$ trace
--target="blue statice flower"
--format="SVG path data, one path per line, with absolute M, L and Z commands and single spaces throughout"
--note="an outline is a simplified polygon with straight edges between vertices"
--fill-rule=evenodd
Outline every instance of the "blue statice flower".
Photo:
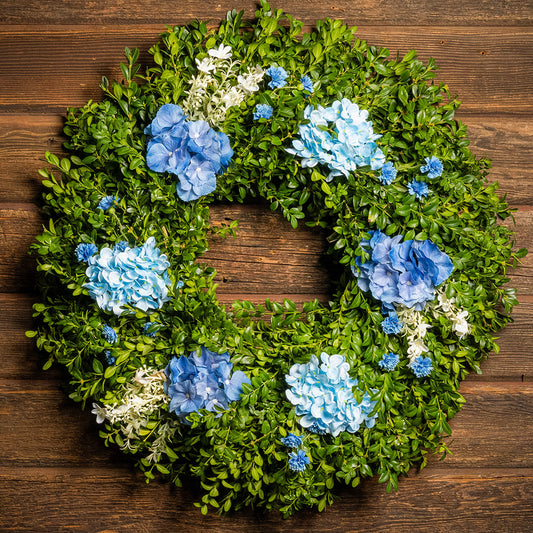
M 399 304 L 421 311 L 427 302 L 433 300 L 435 296 L 435 287 L 439 285 L 449 277 L 453 269 L 453 263 L 447 254 L 443 252 L 430 240 L 409 240 L 402 242 L 403 237 L 399 235 L 390 237 L 379 231 L 371 231 L 371 240 L 362 240 L 360 244 L 370 255 L 369 259 L 363 263 L 360 257 L 356 258 L 357 269 L 352 266 L 352 272 L 358 279 L 358 285 L 364 292 L 371 292 L 372 296 L 381 302 L 384 309 L 390 312 L 394 312 L 394 305 Z
M 116 196 L 112 195 L 108 195 L 101 199 L 97 207 L 99 209 L 101 209 L 105 211 L 109 209 L 114 204 L 119 202 L 119 198 Z
M 89 258 L 86 274 L 89 279 L 84 285 L 88 290 L 90 295 L 101 309 L 112 312 L 119 315 L 125 311 L 125 306 L 130 305 L 146 312 L 160 308 L 163 304 L 169 300 L 168 292 L 171 282 L 168 273 L 169 263 L 165 254 L 160 254 L 154 237 L 149 237 L 143 246 L 125 249 L 104 247 L 99 253 Z
M 288 447 L 296 448 L 300 446 L 303 442 L 303 438 L 300 436 L 298 436 L 291 432 L 289 432 L 288 436 L 280 439 L 282 444 L 283 444 Z
M 417 199 L 421 200 L 423 198 L 428 195 L 429 191 L 428 185 L 424 182 L 418 181 L 413 179 L 407 186 L 410 195 L 415 195 Z
M 117 334 L 113 328 L 106 324 L 106 325 L 103 326 L 102 331 L 102 337 L 108 342 L 112 344 L 113 343 L 117 342 L 118 338 Z
M 273 116 L 273 109 L 270 105 L 266 104 L 257 104 L 255 110 L 253 114 L 253 119 L 255 120 L 259 120 L 260 118 L 269 119 Z
M 272 89 L 285 87 L 286 83 L 286 79 L 288 78 L 288 74 L 283 67 L 270 66 L 266 71 L 266 75 L 270 76 L 271 80 L 267 85 Z
M 184 201 L 195 200 L 214 191 L 216 187 L 216 175 L 227 168 L 233 155 L 229 140 L 225 133 L 213 130 L 205 120 L 187 121 L 182 108 L 174 104 L 165 104 L 160 108 L 151 124 L 145 128 L 145 134 L 150 137 L 147 147 L 146 161 L 149 168 L 156 172 L 169 172 L 178 176 L 178 182 L 176 187 L 179 198 Z
M 303 88 L 303 90 L 310 92 L 308 93 L 312 93 L 314 92 L 314 88 L 313 83 L 311 79 L 308 75 L 304 75 L 306 76 L 302 76 L 300 80 L 302 84 Z
M 417 378 L 426 377 L 430 375 L 433 369 L 432 361 L 429 357 L 425 358 L 422 356 L 418 356 L 410 363 L 410 367 L 414 373 Z
M 307 455 L 304 450 L 299 450 L 296 452 L 291 452 L 289 455 L 288 465 L 291 470 L 299 472 L 303 472 L 306 468 L 310 461 L 309 457 Z
M 390 313 L 381 323 L 382 330 L 387 334 L 396 334 L 400 333 L 403 327 L 403 323 L 399 321 L 398 317 L 397 317 L 396 313 Z
M 382 183 L 386 185 L 390 185 L 395 179 L 397 174 L 397 170 L 391 162 L 386 162 L 381 169 L 382 173 L 378 178 Z
M 359 167 L 370 166 L 373 171 L 382 168 L 385 162 L 384 154 L 375 142 L 382 135 L 374 134 L 371 121 L 368 121 L 368 111 L 359 109 L 358 105 L 345 98 L 340 101 L 335 101 L 328 109 L 318 105 L 316 110 L 310 104 L 304 111 L 304 117 L 309 123 L 300 126 L 298 132 L 299 138 L 293 140 L 292 147 L 286 151 L 302 158 L 302 167 L 314 167 L 318 165 L 325 165 L 329 171 L 326 181 L 331 181 L 334 177 L 342 175 L 346 177 Z
M 381 368 L 387 371 L 393 371 L 396 367 L 399 362 L 399 355 L 391 352 L 384 354 L 382 358 L 378 363 Z
M 95 244 L 91 243 L 89 244 L 83 243 L 79 243 L 75 249 L 75 254 L 78 261 L 83 262 L 87 262 L 91 256 L 95 254 L 98 250 Z
M 370 400 L 369 394 L 365 393 L 362 402 L 358 403 L 354 395 L 353 388 L 358 383 L 348 375 L 349 366 L 342 355 L 329 355 L 323 352 L 319 359 L 313 354 L 308 364 L 294 364 L 285 379 L 290 388 L 285 391 L 288 399 L 295 407 L 296 415 L 301 416 L 300 423 L 303 427 L 320 434 L 327 433 L 337 436 L 341 431 L 356 432 L 364 422 L 368 428 L 374 426 L 376 415 L 370 415 L 376 403 Z
M 433 179 L 438 177 L 442 175 L 443 171 L 443 165 L 441 161 L 435 156 L 425 157 L 426 165 L 421 166 L 420 171 L 423 173 L 428 173 L 427 176 L 428 178 Z
M 245 373 L 239 370 L 232 373 L 233 365 L 230 361 L 228 353 L 218 354 L 210 351 L 202 346 L 200 353 L 193 352 L 188 356 L 173 357 L 165 371 L 168 379 L 165 385 L 165 391 L 170 398 L 169 410 L 177 415 L 181 423 L 189 424 L 187 417 L 190 413 L 205 409 L 209 411 L 214 411 L 227 409 L 230 402 L 237 401 L 242 393 L 242 387 L 244 383 L 251 384 L 250 380 Z
M 159 329 L 159 324 L 156 322 L 146 322 L 143 327 L 143 334 L 151 338 L 155 337 Z
M 116 363 L 116 359 L 113 355 L 112 357 L 111 351 L 105 349 L 104 354 L 106 358 L 106 361 L 109 366 L 114 366 Z

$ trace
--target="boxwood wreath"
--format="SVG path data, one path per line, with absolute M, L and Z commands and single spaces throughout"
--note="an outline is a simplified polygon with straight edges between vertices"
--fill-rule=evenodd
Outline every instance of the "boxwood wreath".
M 388 50 L 367 45 L 340 21 L 322 20 L 311 33 L 302 33 L 302 23 L 263 2 L 253 23 L 244 23 L 235 10 L 214 30 L 201 21 L 169 28 L 150 50 L 154 62 L 144 69 L 138 62 L 138 51 L 126 49 L 121 82 L 102 80 L 103 100 L 68 111 L 65 127 L 67 157 L 45 154 L 51 169 L 41 170 L 45 190 L 43 208 L 50 221 L 31 249 L 37 259 L 42 303 L 33 305 L 39 326 L 29 334 L 48 357 L 45 368 L 57 362 L 67 368 L 71 398 L 94 411 L 104 441 L 134 455 L 148 482 L 159 472 L 179 487 L 185 478 L 201 487 L 198 505 L 205 514 L 210 506 L 222 512 L 247 506 L 279 510 L 286 516 L 304 507 L 324 508 L 333 501 L 336 484 L 356 485 L 374 475 L 392 491 L 413 464 L 425 466 L 428 451 L 447 452 L 442 436 L 450 433 L 449 421 L 465 402 L 457 390 L 460 382 L 496 346 L 493 333 L 508 324 L 516 291 L 502 288 L 507 271 L 526 251 L 512 251 L 512 231 L 496 223 L 512 212 L 495 193 L 498 185 L 485 183 L 489 162 L 471 155 L 465 126 L 453 119 L 459 104 L 442 84 L 434 83 L 435 62 L 421 63 L 413 50 L 401 58 L 390 58 Z M 217 301 L 214 269 L 201 262 L 211 234 L 234 235 L 237 221 L 223 227 L 210 225 L 209 206 L 215 202 L 247 202 L 259 199 L 281 212 L 294 229 L 301 223 L 327 234 L 330 266 L 341 273 L 327 306 L 313 300 L 298 307 L 289 300 L 258 305 L 239 300 L 227 309 Z

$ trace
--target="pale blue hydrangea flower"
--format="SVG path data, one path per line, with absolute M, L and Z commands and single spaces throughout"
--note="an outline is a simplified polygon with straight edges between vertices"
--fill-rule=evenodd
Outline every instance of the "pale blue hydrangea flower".
M 382 358 L 378 363 L 380 367 L 384 370 L 389 371 L 393 371 L 396 367 L 399 362 L 399 355 L 391 352 L 384 354 Z
M 284 87 L 286 85 L 286 81 L 288 74 L 283 67 L 270 66 L 266 71 L 266 75 L 270 76 L 271 80 L 268 85 L 271 89 L 280 88 Z
M 114 204 L 119 202 L 119 198 L 116 196 L 112 195 L 108 195 L 101 199 L 97 207 L 97 208 L 105 211 L 112 207 Z
M 295 407 L 295 413 L 301 417 L 300 424 L 304 427 L 319 433 L 325 432 L 337 436 L 341 431 L 356 432 L 364 421 L 367 427 L 373 427 L 377 415 L 370 415 L 376 403 L 370 400 L 369 394 L 365 393 L 362 402 L 358 403 L 354 396 L 353 389 L 358 383 L 348 375 L 349 366 L 343 355 L 322 353 L 319 360 L 314 354 L 308 364 L 294 364 L 285 378 L 290 388 L 285 391 L 288 399 Z
M 102 331 L 102 337 L 108 342 L 112 344 L 116 342 L 117 342 L 118 338 L 117 334 L 113 328 L 106 324 L 106 325 L 103 326 Z
M 433 369 L 432 362 L 431 358 L 428 357 L 418 356 L 410 363 L 410 367 L 414 373 L 417 378 L 426 377 L 430 375 Z
M 168 273 L 169 263 L 165 255 L 160 253 L 154 237 L 150 237 L 142 246 L 123 250 L 105 247 L 97 254 L 90 257 L 86 271 L 89 282 L 84 284 L 90 295 L 101 309 L 112 312 L 119 315 L 125 311 L 125 306 L 130 305 L 144 311 L 156 310 L 169 300 L 168 292 L 171 282 Z
M 303 442 L 303 438 L 300 436 L 298 436 L 291 432 L 289 432 L 288 436 L 280 439 L 281 443 L 288 447 L 296 448 L 300 446 Z
M 386 317 L 381 323 L 382 330 L 387 334 L 396 334 L 400 333 L 403 327 L 403 323 L 400 322 L 396 314 L 393 314 Z
M 378 178 L 382 183 L 386 185 L 390 185 L 395 179 L 397 174 L 397 170 L 391 162 L 386 162 L 381 169 L 382 173 Z
M 91 243 L 89 244 L 81 243 L 76 246 L 75 252 L 76 258 L 81 262 L 87 262 L 91 256 L 95 254 L 98 250 L 95 244 Z
M 302 84 L 303 88 L 303 90 L 310 92 L 308 93 L 312 93 L 314 92 L 314 88 L 313 83 L 311 79 L 308 75 L 304 75 L 306 76 L 302 76 L 300 80 Z
M 259 120 L 260 118 L 269 119 L 273 116 L 273 109 L 270 105 L 266 104 L 257 104 L 255 110 L 253 114 L 253 119 L 255 120 Z
M 372 127 L 372 122 L 367 120 L 369 113 L 365 110 L 361 110 L 358 106 L 347 99 L 341 101 L 335 101 L 329 108 L 307 106 L 304 112 L 304 118 L 310 122 L 300 126 L 298 132 L 299 138 L 293 140 L 292 147 L 286 151 L 302 158 L 302 167 L 314 167 L 318 165 L 325 165 L 329 171 L 327 182 L 340 175 L 347 176 L 359 167 L 370 166 L 373 171 L 382 168 L 385 162 L 384 154 L 375 142 L 382 135 L 374 134 Z
M 424 182 L 418 181 L 413 179 L 407 186 L 410 195 L 414 195 L 417 199 L 421 200 L 423 198 L 428 195 L 429 191 L 428 185 Z
M 296 452 L 291 452 L 289 455 L 288 465 L 291 470 L 299 472 L 303 472 L 306 468 L 310 461 L 309 457 L 307 455 L 304 450 L 299 450 Z
M 443 165 L 441 161 L 435 156 L 425 157 L 426 165 L 421 166 L 420 171 L 423 173 L 428 173 L 427 176 L 428 178 L 433 179 L 442 175 L 443 171 Z
M 170 398 L 169 410 L 177 415 L 181 423 L 189 424 L 187 417 L 190 413 L 205 409 L 209 411 L 216 411 L 222 409 L 227 409 L 230 402 L 237 401 L 242 393 L 243 383 L 251 384 L 250 380 L 245 373 L 239 370 L 232 373 L 233 365 L 230 360 L 228 353 L 220 354 L 212 352 L 203 346 L 200 353 L 193 352 L 188 356 L 173 357 L 165 370 L 168 380 L 165 385 L 165 391 Z

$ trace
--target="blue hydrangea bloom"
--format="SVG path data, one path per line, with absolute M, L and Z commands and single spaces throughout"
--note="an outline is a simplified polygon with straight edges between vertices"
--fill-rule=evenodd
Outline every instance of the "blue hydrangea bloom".
M 296 448 L 300 446 L 303 442 L 303 438 L 300 436 L 298 436 L 291 432 L 289 432 L 288 436 L 280 439 L 282 444 L 283 444 L 288 447 Z
M 181 107 L 174 104 L 165 104 L 160 108 L 151 124 L 145 128 L 145 134 L 151 137 L 148 141 L 146 159 L 148 168 L 156 172 L 169 172 L 178 176 L 178 182 L 176 188 L 179 198 L 185 201 L 195 200 L 214 191 L 216 187 L 216 175 L 227 168 L 233 155 L 229 140 L 226 134 L 213 130 L 205 120 L 188 121 Z
M 407 186 L 410 195 L 415 195 L 417 199 L 421 200 L 423 198 L 428 195 L 429 191 L 428 185 L 424 182 L 418 181 L 413 179 Z
M 372 296 L 381 302 L 385 310 L 393 313 L 395 304 L 400 304 L 419 311 L 423 309 L 427 301 L 433 300 L 435 296 L 435 287 L 439 285 L 449 277 L 453 269 L 453 264 L 448 255 L 443 252 L 430 240 L 421 241 L 411 240 L 401 242 L 403 238 L 401 235 L 390 237 L 379 231 L 370 231 L 371 239 L 361 241 L 360 245 L 370 253 L 370 259 L 363 263 L 360 258 L 356 258 L 357 269 L 352 266 L 352 272 L 358 279 L 358 285 L 364 292 L 371 292 Z
M 151 338 L 155 337 L 159 328 L 159 324 L 155 322 L 148 322 L 144 324 L 143 329 L 143 334 Z
M 311 79 L 308 75 L 304 75 L 306 76 L 302 76 L 300 80 L 302 84 L 303 88 L 303 90 L 310 92 L 308 93 L 312 93 L 314 92 L 314 88 L 313 83 Z
M 101 199 L 97 207 L 99 209 L 101 209 L 105 211 L 109 209 L 114 203 L 118 203 L 120 199 L 116 196 L 112 195 L 108 195 Z
M 76 246 L 75 252 L 76 258 L 81 262 L 87 262 L 91 256 L 95 254 L 98 250 L 95 244 L 91 243 L 89 244 L 81 243 Z
M 424 173 L 428 173 L 427 176 L 428 178 L 433 179 L 442 175 L 443 171 L 443 165 L 441 161 L 435 156 L 425 157 L 426 165 L 421 166 L 420 172 Z
M 382 359 L 378 363 L 380 367 L 384 370 L 389 371 L 393 371 L 399 362 L 399 355 L 391 352 L 390 352 L 383 355 Z
M 428 357 L 426 358 L 422 356 L 418 356 L 410 363 L 410 367 L 414 373 L 417 378 L 426 377 L 430 375 L 433 369 L 432 362 L 431 358 Z
M 106 341 L 110 343 L 114 343 L 116 342 L 118 338 L 117 334 L 114 329 L 106 324 L 106 325 L 103 326 L 102 331 L 102 336 Z
M 342 355 L 330 355 L 322 353 L 319 360 L 314 354 L 308 364 L 294 364 L 285 378 L 290 388 L 285 391 L 288 399 L 295 407 L 296 415 L 301 416 L 300 423 L 303 427 L 318 433 L 329 433 L 336 437 L 343 430 L 354 434 L 364 422 L 368 428 L 374 426 L 376 415 L 370 415 L 376 403 L 370 400 L 369 394 L 365 393 L 362 402 L 358 403 L 354 396 L 353 389 L 358 383 L 348 375 L 349 366 Z
M 237 401 L 242 393 L 242 387 L 244 383 L 252 383 L 243 371 L 232 372 L 233 364 L 229 361 L 229 353 L 219 354 L 210 351 L 202 346 L 200 353 L 193 352 L 188 356 L 173 357 L 165 371 L 168 378 L 164 388 L 170 399 L 169 410 L 177 415 L 181 423 L 189 424 L 186 417 L 191 413 L 203 409 L 214 411 L 221 409 L 227 409 L 230 402 Z
M 88 290 L 90 295 L 101 309 L 112 312 L 119 315 L 125 311 L 125 306 L 130 305 L 144 311 L 156 310 L 169 300 L 168 292 L 171 282 L 168 273 L 169 263 L 165 255 L 160 253 L 154 237 L 150 237 L 142 246 L 122 250 L 115 248 L 104 247 L 99 253 L 89 258 L 86 274 L 89 279 L 84 285 Z
M 304 112 L 304 118 L 310 122 L 300 126 L 298 132 L 299 138 L 293 140 L 292 147 L 286 151 L 302 158 L 302 167 L 314 167 L 318 165 L 325 165 L 329 171 L 327 182 L 340 175 L 347 176 L 359 167 L 370 166 L 373 171 L 382 168 L 385 162 L 384 154 L 375 142 L 382 135 L 374 134 L 372 127 L 372 122 L 367 120 L 368 114 L 367 110 L 362 110 L 348 99 L 342 99 L 342 101 L 335 101 L 329 108 L 307 106 Z
M 290 452 L 289 457 L 288 464 L 290 469 L 295 471 L 302 472 L 305 470 L 310 461 L 309 457 L 307 455 L 304 450 L 299 450 L 296 452 Z
M 400 333 L 403 327 L 403 323 L 399 321 L 397 315 L 393 314 L 386 317 L 381 323 L 382 330 L 387 334 L 396 334 Z
M 386 162 L 381 169 L 381 174 L 378 178 L 382 183 L 386 185 L 390 185 L 395 179 L 397 174 L 397 170 L 391 162 Z
M 112 356 L 110 351 L 105 349 L 104 354 L 106 358 L 106 361 L 109 366 L 114 366 L 116 363 L 116 358 L 113 356 Z
M 270 66 L 266 71 L 266 75 L 270 76 L 271 80 L 267 85 L 272 89 L 285 87 L 286 83 L 286 79 L 288 78 L 288 74 L 283 67 Z
M 253 119 L 256 120 L 263 118 L 268 120 L 269 119 L 273 116 L 273 109 L 270 105 L 264 104 L 257 104 L 255 110 L 253 114 Z

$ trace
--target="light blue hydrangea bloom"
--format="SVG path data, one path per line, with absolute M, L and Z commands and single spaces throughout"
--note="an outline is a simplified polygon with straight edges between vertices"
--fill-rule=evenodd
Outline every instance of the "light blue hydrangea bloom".
M 228 352 L 219 355 L 202 346 L 200 353 L 193 352 L 188 356 L 173 357 L 165 370 L 168 380 L 165 385 L 165 391 L 170 398 L 169 410 L 177 415 L 181 423 L 189 424 L 186 417 L 191 413 L 204 409 L 211 411 L 227 409 L 230 402 L 237 401 L 242 393 L 242 387 L 244 383 L 251 383 L 245 373 L 239 370 L 232 373 L 233 365 L 230 361 Z
M 373 171 L 382 168 L 385 162 L 384 154 L 375 142 L 382 135 L 374 134 L 372 127 L 372 122 L 367 120 L 369 113 L 365 110 L 361 110 L 358 106 L 347 99 L 336 101 L 328 108 L 307 106 L 304 112 L 304 118 L 310 122 L 299 127 L 299 139 L 293 140 L 293 146 L 286 151 L 302 158 L 302 167 L 313 167 L 317 165 L 325 165 L 329 170 L 327 182 L 340 175 L 347 176 L 358 168 L 364 166 L 370 166 Z
M 286 83 L 286 79 L 288 78 L 288 74 L 283 67 L 270 66 L 266 71 L 266 74 L 272 79 L 267 85 L 272 89 L 285 87 Z
M 417 378 L 426 377 L 430 375 L 433 369 L 432 362 L 431 358 L 428 357 L 418 356 L 410 363 L 410 367 L 414 373 Z
M 113 328 L 106 324 L 106 325 L 103 326 L 102 331 L 102 337 L 108 342 L 112 344 L 118 341 L 118 336 L 116 332 Z
M 125 310 L 125 306 L 130 305 L 144 311 L 156 310 L 169 300 L 168 291 L 171 281 L 167 271 L 170 265 L 165 255 L 160 253 L 154 237 L 150 237 L 141 247 L 128 248 L 122 251 L 118 248 L 105 247 L 97 254 L 89 258 L 86 274 L 89 280 L 84 286 L 100 308 L 121 315 Z
M 269 119 L 273 116 L 273 109 L 270 105 L 266 104 L 257 104 L 255 110 L 253 114 L 253 119 L 255 120 L 259 120 L 260 118 Z
M 410 195 L 414 195 L 417 199 L 421 200 L 423 198 L 428 195 L 429 191 L 428 185 L 424 182 L 418 181 L 413 179 L 407 186 Z
M 356 258 L 357 269 L 352 266 L 352 272 L 358 279 L 358 286 L 365 292 L 371 292 L 372 296 L 381 302 L 385 310 L 393 313 L 395 304 L 400 304 L 419 311 L 423 309 L 427 301 L 433 300 L 435 296 L 435 287 L 439 285 L 449 277 L 453 269 L 453 264 L 448 255 L 443 252 L 430 240 L 419 241 L 415 240 L 402 241 L 403 237 L 399 235 L 390 237 L 379 231 L 368 231 L 371 236 L 370 241 L 364 240 L 359 244 L 370 253 L 370 259 L 363 263 L 360 258 Z
M 306 76 L 302 76 L 300 80 L 302 84 L 303 88 L 303 90 L 310 92 L 308 93 L 312 93 L 314 92 L 314 88 L 313 83 L 311 79 L 308 75 L 304 75 Z
M 396 367 L 399 362 L 399 355 L 391 352 L 384 354 L 382 358 L 378 363 L 381 368 L 387 371 L 393 371 Z
M 291 452 L 289 455 L 288 465 L 291 470 L 299 472 L 303 472 L 306 468 L 310 461 L 309 457 L 307 455 L 304 450 L 299 450 L 296 452 Z
M 420 171 L 423 173 L 428 173 L 427 176 L 428 178 L 433 179 L 442 175 L 443 171 L 443 165 L 441 161 L 435 156 L 425 157 L 426 165 L 421 166 Z
M 298 436 L 291 432 L 289 432 L 288 436 L 280 439 L 281 443 L 288 447 L 296 448 L 300 446 L 303 442 L 303 438 L 300 436 Z
M 95 254 L 98 250 L 95 244 L 91 243 L 89 244 L 81 243 L 76 246 L 75 252 L 76 258 L 81 262 L 87 262 L 91 256 Z
M 188 121 L 181 107 L 174 104 L 165 104 L 160 108 L 151 124 L 145 128 L 145 134 L 151 137 L 147 146 L 146 162 L 148 167 L 155 172 L 170 172 L 178 177 L 178 182 L 176 188 L 179 198 L 185 201 L 195 200 L 214 191 L 216 187 L 216 175 L 227 168 L 233 154 L 228 137 L 225 133 L 213 130 L 205 120 Z
M 112 207 L 114 204 L 119 202 L 119 198 L 116 196 L 112 195 L 108 195 L 101 199 L 97 207 L 97 208 L 105 211 Z
M 308 364 L 294 364 L 285 378 L 290 388 L 285 391 L 288 399 L 295 407 L 296 415 L 301 416 L 300 423 L 303 427 L 318 433 L 329 433 L 336 437 L 341 431 L 356 432 L 364 422 L 367 427 L 373 427 L 377 415 L 370 415 L 376 403 L 370 400 L 369 394 L 365 392 L 362 403 L 358 403 L 354 396 L 353 389 L 358 383 L 348 375 L 349 366 L 342 355 L 330 355 L 322 352 L 320 360 L 313 354 Z
M 381 174 L 378 178 L 382 183 L 386 185 L 390 185 L 395 179 L 397 174 L 397 170 L 391 162 L 388 162 L 383 165 Z

